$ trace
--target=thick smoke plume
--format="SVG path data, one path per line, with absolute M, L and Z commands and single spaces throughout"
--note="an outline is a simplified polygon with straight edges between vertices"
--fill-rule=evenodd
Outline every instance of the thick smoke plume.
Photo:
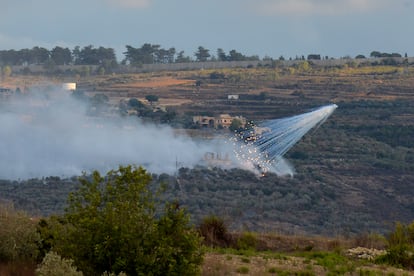
M 219 141 L 208 141 L 198 142 L 188 137 L 176 135 L 170 127 L 143 123 L 138 119 L 116 117 L 104 118 L 86 116 L 86 106 L 63 91 L 56 91 L 47 95 L 43 93 L 37 93 L 0 101 L 0 179 L 23 179 L 47 176 L 71 176 L 94 170 L 105 172 L 111 169 L 115 169 L 120 165 L 133 164 L 144 167 L 151 172 L 158 173 L 174 173 L 178 165 L 191 167 L 203 160 L 204 154 L 208 152 L 219 152 L 224 144 Z
M 175 173 L 179 167 L 192 167 L 198 164 L 226 167 L 238 167 L 250 170 L 260 175 L 270 171 L 279 175 L 294 175 L 294 169 L 282 156 L 312 128 L 321 124 L 330 116 L 337 106 L 328 105 L 307 113 L 287 118 L 266 121 L 250 130 L 245 131 L 230 139 L 196 140 L 184 135 L 177 135 L 171 127 L 144 123 L 137 118 L 125 118 L 116 116 L 104 117 L 87 116 L 87 104 L 76 99 L 69 94 L 62 91 L 56 91 L 48 94 L 41 92 L 18 96 L 5 100 L 0 98 L 0 179 L 22 179 L 51 176 L 61 176 L 68 177 L 95 170 L 104 173 L 121 165 L 131 164 L 141 166 L 154 173 Z

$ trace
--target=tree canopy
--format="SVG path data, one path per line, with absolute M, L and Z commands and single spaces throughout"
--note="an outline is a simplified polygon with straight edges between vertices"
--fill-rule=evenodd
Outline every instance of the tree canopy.
M 159 98 L 157 97 L 159 96 L 153 95 L 147 95 L 146 94 L 145 99 L 152 104 L 155 102 L 157 102 Z
M 54 69 L 53 65 L 95 65 L 100 66 L 100 72 L 109 73 L 119 64 L 115 52 L 114 48 L 98 47 L 89 45 L 84 47 L 76 46 L 72 49 L 57 46 L 50 50 L 42 47 L 36 46 L 31 49 L 26 48 L 18 50 L 0 50 L 0 66 L 17 66 L 40 65 L 48 66 Z M 216 61 L 257 61 L 261 59 L 257 55 L 249 56 L 243 54 L 234 49 L 230 50 L 227 55 L 223 48 L 218 48 L 216 52 L 216 56 L 211 54 L 209 49 L 199 46 L 192 56 L 185 55 L 184 51 L 177 51 L 176 47 L 164 48 L 157 44 L 145 43 L 140 47 L 136 47 L 129 45 L 125 45 L 126 51 L 123 53 L 124 57 L 121 62 L 123 65 L 140 66 L 144 64 L 165 64 L 178 63 Z M 377 51 L 372 51 L 369 57 L 374 58 L 380 57 L 387 58 L 403 57 L 398 53 L 384 53 Z M 307 60 L 317 60 L 321 59 L 321 55 L 317 54 L 309 54 Z M 305 60 L 305 56 L 296 56 L 294 60 Z M 270 57 L 266 56 L 261 60 L 274 60 Z M 407 53 L 403 56 L 407 57 Z M 328 59 L 326 55 L 325 59 Z
M 201 46 L 199 46 L 197 52 L 195 52 L 196 60 L 202 62 L 207 61 L 208 59 L 211 55 L 209 54 L 209 50 Z
M 140 48 L 135 48 L 129 45 L 126 46 L 126 52 L 124 52 L 125 58 L 123 62 L 128 63 L 132 65 L 137 66 L 144 64 L 163 63 L 173 63 L 175 59 L 174 59 L 176 52 L 175 48 L 164 49 L 159 46 L 161 45 L 153 45 L 148 43 L 144 43 Z
M 89 45 L 81 49 L 78 45 L 72 50 L 58 46 L 55 47 L 51 50 L 36 46 L 31 49 L 11 50 L 0 50 L 0 65 L 20 66 L 23 65 L 44 65 L 50 63 L 57 65 L 66 65 L 70 64 L 85 65 L 106 65 L 109 63 L 116 63 L 116 59 L 115 50 L 112 48 L 99 47 L 99 48 Z
M 68 207 L 64 216 L 64 227 L 57 227 L 59 234 L 52 247 L 59 255 L 74 260 L 74 264 L 86 275 L 101 275 L 104 271 L 116 273 L 124 272 L 128 275 L 193 275 L 199 271 L 199 266 L 202 261 L 201 240 L 197 232 L 189 223 L 189 217 L 177 203 L 168 203 L 162 208 L 160 201 L 161 188 L 152 187 L 151 176 L 142 167 L 120 166 L 118 170 L 111 170 L 104 178 L 97 170 L 89 177 L 85 176 L 80 179 L 79 189 L 69 195 Z

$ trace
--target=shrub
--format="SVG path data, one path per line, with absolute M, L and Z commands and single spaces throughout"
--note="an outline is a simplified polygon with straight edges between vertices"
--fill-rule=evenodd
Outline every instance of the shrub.
M 343 275 L 350 272 L 353 272 L 355 268 L 352 262 L 350 262 L 348 258 L 339 253 L 331 252 L 308 252 L 310 253 L 305 253 L 308 259 L 315 261 L 316 264 L 322 266 L 328 271 L 330 275 Z
M 239 267 L 236 271 L 237 273 L 244 274 L 248 274 L 249 272 L 249 268 L 245 266 L 241 266 L 243 267 Z
M 268 269 L 268 273 L 274 274 L 278 272 L 278 269 L 274 267 L 272 267 Z
M 56 249 L 61 256 L 73 259 L 77 267 L 86 275 L 99 275 L 105 272 L 118 274 L 124 272 L 128 275 L 148 274 L 157 275 L 193 275 L 199 272 L 199 266 L 202 262 L 201 239 L 195 229 L 189 225 L 189 217 L 177 203 L 169 203 L 163 208 L 159 206 L 161 190 L 150 187 L 152 177 L 143 169 L 130 166 L 125 167 L 120 166 L 118 170 L 108 172 L 104 179 L 96 170 L 91 177 L 84 177 L 80 179 L 80 188 L 69 196 L 68 208 L 64 217 L 59 223 L 54 222 L 50 224 L 52 229 L 43 229 L 43 233 L 54 233 L 52 240 L 51 248 Z
M 211 80 L 221 80 L 225 79 L 225 75 L 224 73 L 216 72 L 212 72 L 209 77 L 210 77 Z
M 228 232 L 227 227 L 224 222 L 224 220 L 216 216 L 212 215 L 204 218 L 199 227 L 199 232 L 204 239 L 204 243 L 209 246 L 229 247 L 231 241 L 231 236 Z
M 414 250 L 414 223 L 407 225 L 397 222 L 393 231 L 388 235 L 387 240 L 387 253 L 376 260 L 381 263 L 387 263 L 395 266 L 399 266 L 410 269 L 414 268 L 414 258 L 413 254 Z
M 76 270 L 78 269 L 73 265 L 73 260 L 67 259 L 62 259 L 57 253 L 53 252 L 48 252 L 45 256 L 42 262 L 36 270 L 36 276 L 58 276 L 62 275 L 71 276 L 83 276 L 83 273 Z
M 250 263 L 250 259 L 246 257 L 242 257 L 241 260 L 243 263 Z
M 245 250 L 252 249 L 256 249 L 257 244 L 258 242 L 257 238 L 255 234 L 251 232 L 245 232 L 238 238 L 237 243 L 238 250 L 239 249 Z
M 25 214 L 25 213 L 15 210 L 12 204 L 0 204 L 0 262 L 27 262 L 36 261 L 38 254 L 38 245 L 40 238 L 36 230 L 36 223 Z
M 386 240 L 385 237 L 379 234 L 375 233 L 363 233 L 354 237 L 352 246 L 355 247 L 364 247 L 369 248 L 384 249 L 386 244 Z

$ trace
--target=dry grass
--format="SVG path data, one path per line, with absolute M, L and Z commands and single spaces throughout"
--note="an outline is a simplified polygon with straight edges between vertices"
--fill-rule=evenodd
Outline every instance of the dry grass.
M 284 273 L 289 273 L 293 275 L 307 272 L 313 275 L 327 275 L 323 267 L 315 264 L 305 258 L 292 256 L 269 256 L 257 254 L 256 256 L 244 257 L 233 254 L 229 254 L 207 253 L 202 268 L 202 275 L 238 275 L 242 274 L 251 275 L 272 275 Z M 240 268 L 247 268 L 247 273 L 240 273 Z
M 414 275 L 414 272 L 391 267 L 371 264 L 362 262 L 362 263 L 356 261 L 348 266 L 348 271 L 344 273 L 336 272 L 320 264 L 315 260 L 304 257 L 290 256 L 267 255 L 258 253 L 254 256 L 246 257 L 234 254 L 224 254 L 209 252 L 205 256 L 202 268 L 202 276 L 239 275 L 316 275 L 320 276 L 329 275 Z M 248 271 L 245 273 L 239 273 L 242 271 Z M 250 260 L 247 263 L 246 259 Z
M 132 88 L 130 89 L 139 88 L 157 88 L 170 86 L 183 85 L 192 84 L 195 82 L 192 80 L 186 80 L 178 79 L 170 77 L 155 77 L 150 79 L 141 81 L 128 83 L 124 84 L 118 84 L 111 86 L 114 88 Z
M 267 233 L 257 233 L 255 237 L 257 241 L 255 250 L 264 251 L 268 250 L 287 253 L 291 252 L 302 251 L 331 251 L 336 249 L 341 248 L 345 249 L 353 247 L 356 242 L 352 239 L 347 239 L 343 237 L 339 237 L 331 238 L 316 236 L 292 235 L 287 235 Z M 237 240 L 243 234 L 237 233 L 232 233 L 233 240 Z
M 18 87 L 21 89 L 25 89 L 26 87 L 39 86 L 44 86 L 52 84 L 60 83 L 64 82 L 62 81 L 57 80 L 59 79 L 42 76 L 21 76 L 17 75 L 19 76 L 1 77 L 0 78 L 0 87 L 5 87 L 14 90 Z
M 202 275 L 342 275 L 346 273 L 350 275 L 414 275 L 411 271 L 406 271 L 386 266 L 379 266 L 355 257 L 346 257 L 345 253 L 349 248 L 360 247 L 381 249 L 385 248 L 385 241 L 382 236 L 375 234 L 365 234 L 350 238 L 344 237 L 329 238 L 320 236 L 291 235 L 252 233 L 255 240 L 255 246 L 245 250 L 235 250 L 240 246 L 239 242 L 246 233 L 230 233 L 228 248 L 216 248 L 206 254 L 202 269 Z
M 170 106 L 177 106 L 185 104 L 189 104 L 193 102 L 191 100 L 183 99 L 170 99 L 162 98 L 158 100 L 157 105 L 160 106 L 165 106 L 163 107 Z M 143 102 L 145 102 L 144 99 L 139 99 Z

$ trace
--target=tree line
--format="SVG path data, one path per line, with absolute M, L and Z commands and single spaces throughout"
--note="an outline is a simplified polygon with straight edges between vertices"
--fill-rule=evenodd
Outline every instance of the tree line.
M 67 65 L 71 64 L 78 65 L 102 65 L 109 62 L 116 62 L 116 57 L 114 49 L 102 47 L 96 48 L 91 45 L 83 47 L 81 50 L 80 46 L 76 46 L 73 50 L 57 46 L 51 50 L 41 47 L 36 46 L 31 49 L 12 50 L 0 50 L 0 64 L 13 66 L 36 65 L 45 65 L 52 62 L 55 65 Z
M 91 44 L 82 48 L 79 45 L 71 49 L 64 47 L 57 46 L 50 50 L 43 47 L 36 46 L 31 49 L 28 48 L 17 50 L 12 49 L 8 50 L 0 50 L 0 66 L 15 66 L 44 65 L 48 66 L 55 65 L 98 65 L 106 67 L 111 66 L 113 67 L 119 64 L 115 51 L 113 48 L 99 47 L 95 47 Z M 260 60 L 258 56 L 247 56 L 233 49 L 227 53 L 221 48 L 217 49 L 216 55 L 211 54 L 210 50 L 200 46 L 194 53 L 193 57 L 186 55 L 184 51 L 178 51 L 173 47 L 166 49 L 156 44 L 146 43 L 137 48 L 129 45 L 125 45 L 127 51 L 123 52 L 124 58 L 120 64 L 138 66 L 144 64 L 159 64 L 174 63 L 214 61 L 233 61 Z
M 66 65 L 81 65 L 84 66 L 75 73 L 82 75 L 88 75 L 92 69 L 88 66 L 95 66 L 96 73 L 103 74 L 116 71 L 119 65 L 124 65 L 138 68 L 147 64 L 176 64 L 194 62 L 219 61 L 217 62 L 246 61 L 266 61 L 275 62 L 287 60 L 282 55 L 276 60 L 270 57 L 265 57 L 261 59 L 257 55 L 247 56 L 233 49 L 227 53 L 221 48 L 217 48 L 215 55 L 208 49 L 200 45 L 192 56 L 186 55 L 184 51 L 178 51 L 173 47 L 166 49 L 157 44 L 146 43 L 137 48 L 130 45 L 125 45 L 127 51 L 123 52 L 124 58 L 118 61 L 114 48 L 96 47 L 90 45 L 83 47 L 77 46 L 72 49 L 57 46 L 50 50 L 42 47 L 36 46 L 31 49 L 12 50 L 0 50 L 0 67 L 4 76 L 10 75 L 12 71 L 11 66 L 25 66 L 26 73 L 30 71 L 28 66 L 35 65 L 41 66 L 49 72 L 56 72 L 57 66 Z M 401 58 L 402 55 L 398 53 L 387 53 L 376 51 L 372 51 L 369 57 L 374 58 L 387 58 L 382 63 L 388 65 L 396 65 L 394 58 Z M 318 54 L 309 54 L 307 58 L 303 55 L 294 58 L 290 57 L 289 60 L 313 61 L 314 60 L 331 60 L 332 58 Z M 365 59 L 365 55 L 357 55 L 354 59 Z M 341 59 L 352 59 L 348 56 Z M 407 53 L 403 56 L 407 58 Z

